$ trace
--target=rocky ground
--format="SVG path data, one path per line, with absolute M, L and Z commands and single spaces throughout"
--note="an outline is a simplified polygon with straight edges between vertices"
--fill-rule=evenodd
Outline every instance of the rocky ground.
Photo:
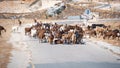
M 97 3 L 95 2 L 91 3 L 81 2 L 79 3 L 67 3 L 66 6 L 67 8 L 61 13 L 57 16 L 53 17 L 48 17 L 48 19 L 56 20 L 61 19 L 65 19 L 69 16 L 79 16 L 84 13 L 84 12 L 86 9 L 90 9 L 91 11 L 96 13 L 99 12 L 100 17 L 98 17 L 102 19 L 107 18 L 112 18 L 110 19 L 114 18 L 118 18 L 120 17 L 120 13 L 118 9 L 117 11 L 117 7 L 119 9 L 120 4 L 119 6 L 119 4 L 115 5 L 117 4 L 113 4 L 113 7 L 115 8 L 108 8 L 105 10 L 104 8 L 104 10 L 100 8 L 94 8 L 97 7 L 101 6 L 105 3 L 100 4 L 102 3 Z M 7 6 L 5 8 L 3 7 L 1 7 L 1 8 L 0 12 L 1 10 L 0 17 L 2 19 L 10 19 L 14 17 L 17 18 L 30 18 L 28 19 L 32 18 L 45 19 L 46 19 L 46 14 L 45 16 L 46 11 L 45 8 L 47 8 L 51 6 L 54 6 L 49 2 L 47 3 L 43 1 L 45 3 L 43 6 L 45 7 L 43 7 L 42 7 L 38 9 L 37 9 L 30 7 L 29 8 L 27 7 L 28 5 L 23 4 L 22 6 L 20 3 L 21 7 L 18 7 L 18 9 L 15 3 L 13 6 L 13 8 L 15 8 L 17 9 L 13 9 L 9 10 L 10 8 L 7 9 L 4 9 L 7 8 Z M 30 12 L 30 8 L 35 10 L 33 11 L 35 12 L 31 11 Z M 49 4 L 49 6 L 46 6 L 45 4 Z M 52 3 L 57 3 L 53 1 Z M 11 4 L 8 5 L 9 6 L 11 6 Z M 43 8 L 43 10 L 38 10 L 41 9 L 42 9 Z M 10 11 L 12 12 L 8 13 Z M 2 6 L 1 3 L 0 5 Z M 29 12 L 26 11 L 28 11 L 29 9 Z M 15 13 L 10 13 L 13 12 Z M 84 5 L 86 6 L 83 6 Z M 108 9 L 110 10 L 107 10 Z M 5 12 L 2 12 L 3 11 Z M 27 12 L 24 12 L 25 11 Z

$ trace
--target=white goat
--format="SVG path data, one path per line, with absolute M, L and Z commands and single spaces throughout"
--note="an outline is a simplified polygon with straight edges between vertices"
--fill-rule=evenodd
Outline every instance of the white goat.
M 13 26 L 12 28 L 12 32 L 17 32 L 19 28 L 19 26 Z
M 36 34 L 37 30 L 34 28 L 32 29 L 31 30 L 31 37 L 34 37 Z

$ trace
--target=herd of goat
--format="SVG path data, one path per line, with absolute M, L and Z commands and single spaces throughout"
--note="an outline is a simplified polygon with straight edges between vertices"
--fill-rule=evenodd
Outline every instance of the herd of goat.
M 82 39 L 85 37 L 102 37 L 104 39 L 108 38 L 109 39 L 115 39 L 119 40 L 120 36 L 120 29 L 112 29 L 111 31 L 110 26 L 106 26 L 103 24 L 94 24 L 91 26 L 87 26 L 80 24 L 82 25 L 78 24 L 74 25 L 63 24 L 65 25 L 61 24 L 61 25 L 56 23 L 52 24 L 53 23 L 36 23 L 38 22 L 34 23 L 31 27 L 25 27 L 25 35 L 30 35 L 28 36 L 34 37 L 39 39 L 39 42 L 47 42 L 51 44 L 77 44 L 81 43 L 81 44 L 83 43 Z
M 35 23 L 28 27 L 26 27 L 24 28 L 25 34 L 26 35 L 30 36 L 31 37 L 38 38 L 39 40 L 39 42 L 47 42 L 51 44 L 83 44 L 83 38 L 87 37 L 89 38 L 93 37 L 98 38 L 102 37 L 104 39 L 108 39 L 119 40 L 120 36 L 120 28 L 115 29 L 111 29 L 111 26 L 106 26 L 103 24 L 92 24 L 91 26 L 87 25 L 89 26 L 86 26 L 83 24 L 70 25 L 66 24 L 48 23 L 41 23 L 43 22 L 38 23 L 36 20 Z M 1 37 L 1 32 L 4 31 L 6 32 L 6 29 L 2 26 L 0 26 L 0 35 Z M 12 31 L 18 30 L 18 27 L 12 27 Z M 20 21 L 19 26 L 21 26 L 21 22 Z

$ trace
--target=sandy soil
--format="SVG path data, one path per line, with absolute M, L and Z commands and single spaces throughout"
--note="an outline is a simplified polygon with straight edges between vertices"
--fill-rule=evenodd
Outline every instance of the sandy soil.
M 7 32 L 2 32 L 2 39 L 0 36 L 0 68 L 6 68 L 8 63 L 9 63 L 9 59 L 11 58 L 9 58 L 11 55 L 11 53 L 10 53 L 12 49 L 12 45 L 11 44 L 7 42 L 9 40 L 10 36 L 10 30 L 11 26 L 9 22 L 9 20 L 0 20 L 0 25 L 4 26 L 7 30 Z

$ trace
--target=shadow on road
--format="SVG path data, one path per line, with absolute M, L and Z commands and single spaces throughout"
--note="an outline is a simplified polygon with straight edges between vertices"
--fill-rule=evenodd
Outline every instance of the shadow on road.
M 104 62 L 100 63 L 94 62 L 77 62 L 79 63 L 75 62 L 66 62 L 64 63 L 54 63 L 40 64 L 35 64 L 35 68 L 120 68 L 120 64 L 118 63 L 112 63 Z M 27 68 L 33 68 L 31 66 Z

